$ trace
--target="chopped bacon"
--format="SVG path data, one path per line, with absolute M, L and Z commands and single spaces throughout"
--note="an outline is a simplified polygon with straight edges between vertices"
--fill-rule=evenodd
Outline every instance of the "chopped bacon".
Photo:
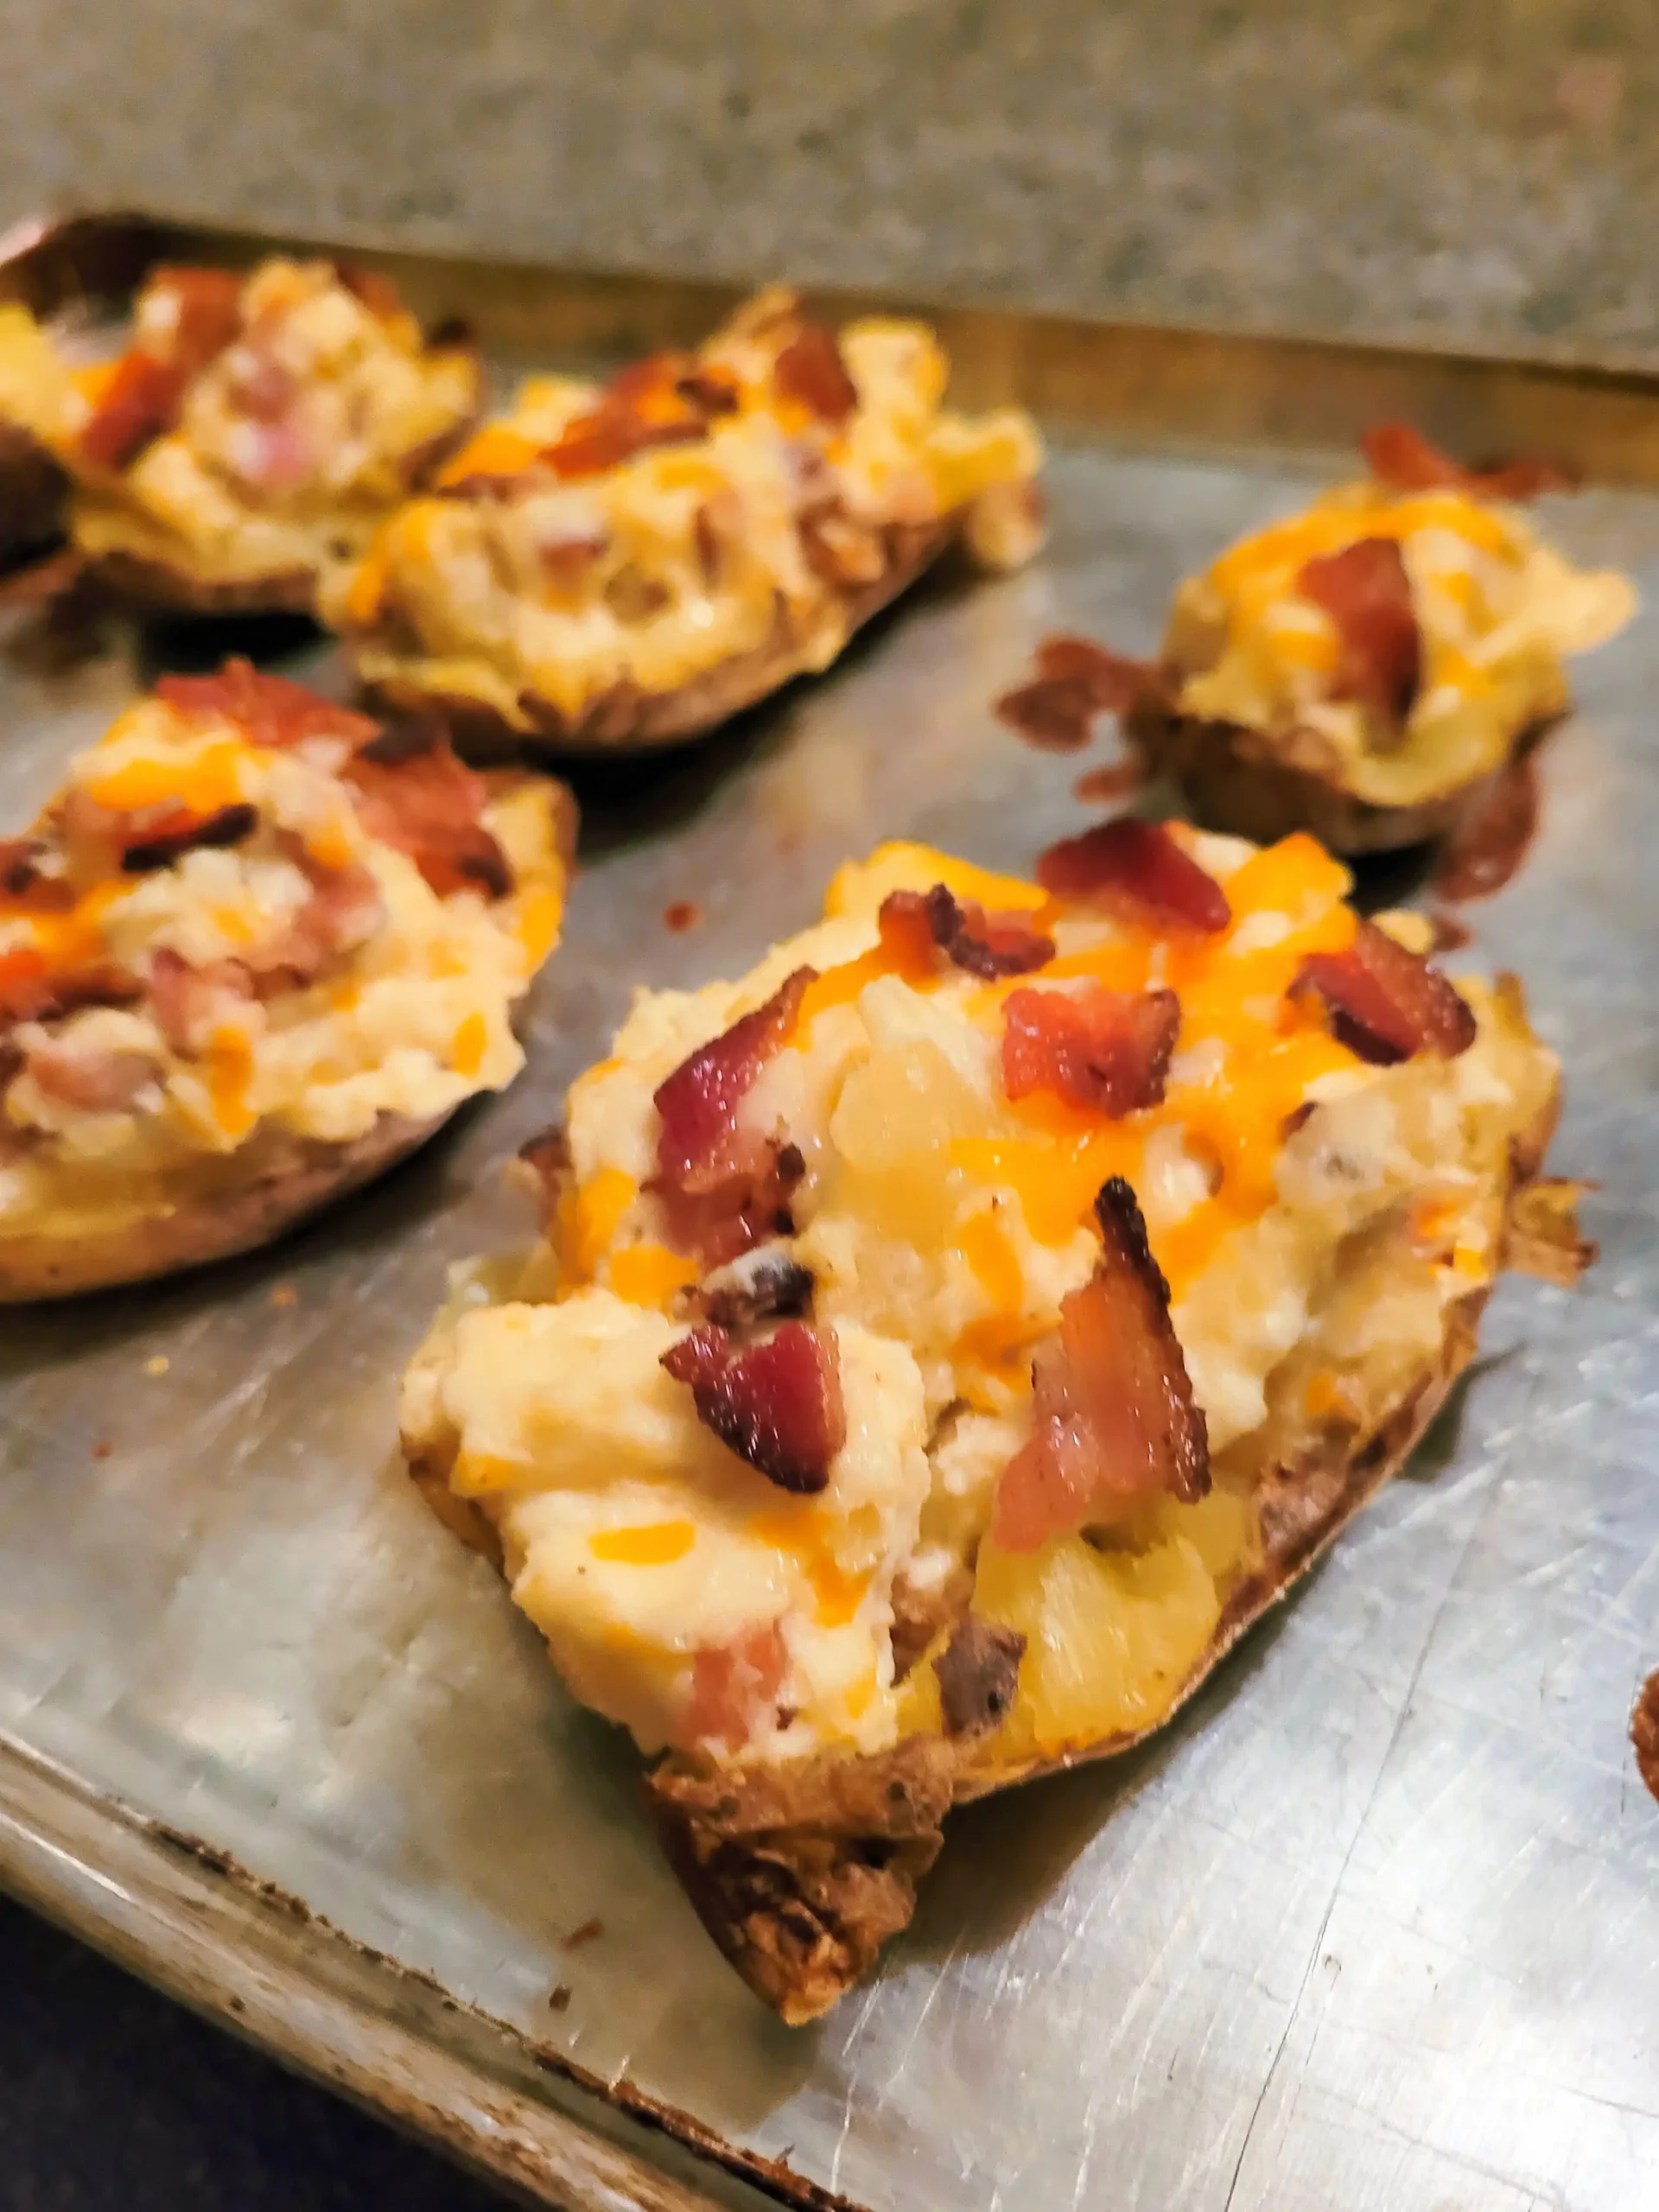
M 366 833 L 411 858 L 431 888 L 442 897 L 470 887 L 496 899 L 511 893 L 514 881 L 505 853 L 481 818 L 487 795 L 483 780 L 460 762 L 443 732 L 435 725 L 421 725 L 410 731 L 390 731 L 358 751 L 341 772 L 355 793 L 358 813 Z
M 1039 677 L 1054 682 L 1076 683 L 1084 687 L 1096 711 L 1122 714 L 1129 711 L 1148 690 L 1158 690 L 1162 680 L 1157 662 L 1122 655 L 1083 636 L 1056 632 L 1039 643 L 1036 658 Z
M 677 1249 L 697 1255 L 706 1268 L 721 1268 L 773 1237 L 793 1235 L 792 1196 L 805 1173 L 805 1160 L 798 1146 L 734 1128 L 705 1163 L 677 1183 L 660 1177 L 649 1185 L 663 1207 L 665 1236 Z
M 542 458 L 557 478 L 568 480 L 607 473 L 651 447 L 700 441 L 707 436 L 710 422 L 735 405 L 735 395 L 686 364 L 684 356 L 661 353 L 629 365 L 611 379 L 594 408 L 573 418 Z
M 700 1648 L 694 1657 L 690 1697 L 676 1735 L 683 1749 L 715 1742 L 734 1751 L 749 1740 L 760 1719 L 775 1702 L 787 1669 L 787 1656 L 779 1625 L 775 1622 L 750 1632 L 729 1645 Z
M 256 993 L 263 999 L 287 989 L 305 988 L 345 955 L 372 938 L 385 920 L 385 909 L 376 881 L 367 868 L 355 862 L 338 869 L 322 868 L 296 840 L 285 840 L 291 857 L 314 887 L 311 894 L 273 938 L 248 949 L 243 959 L 254 976 Z
M 258 823 L 257 810 L 245 802 L 228 804 L 203 817 L 183 808 L 170 810 L 123 842 L 120 866 L 125 874 L 143 874 L 165 868 L 191 849 L 234 847 L 251 836 Z
M 779 1247 L 762 1248 L 716 1272 L 686 1293 L 688 1306 L 708 1322 L 731 1332 L 753 1329 L 761 1320 L 803 1315 L 810 1306 L 816 1285 L 812 1271 L 790 1258 Z
M 1162 1102 L 1168 1067 L 1180 1027 L 1181 1010 L 1177 994 L 1164 988 L 1130 995 L 1096 985 L 1077 995 L 1059 990 L 1018 989 L 1007 1000 L 1001 1055 L 1004 1089 L 1011 1101 L 1042 1090 L 1055 1093 L 1079 1107 L 1115 1118 Z
M 858 390 L 847 369 L 835 334 L 820 325 L 804 322 L 779 353 L 773 368 L 774 383 L 779 394 L 801 404 L 823 421 L 836 425 L 843 422 L 857 410 Z
M 1304 963 L 1295 988 L 1313 991 L 1326 1005 L 1332 1033 L 1365 1061 L 1383 1065 L 1406 1060 L 1422 1052 L 1448 1058 L 1459 1056 L 1474 1041 L 1477 1024 L 1472 1010 L 1445 976 L 1421 957 L 1407 950 L 1370 920 L 1361 918 L 1352 946 L 1344 952 L 1312 954 Z
M 1524 500 L 1542 493 L 1574 490 L 1575 479 L 1558 467 L 1541 460 L 1523 458 L 1483 468 L 1466 468 L 1440 450 L 1410 423 L 1396 421 L 1376 425 L 1362 438 L 1362 449 L 1372 478 L 1391 491 L 1406 493 L 1446 489 L 1503 499 Z
M 1147 928 L 1217 934 L 1229 926 L 1231 911 L 1222 887 L 1177 842 L 1165 826 L 1121 817 L 1051 847 L 1038 858 L 1037 880 L 1052 895 L 1103 906 L 1127 923 Z
M 926 971 L 936 948 L 951 964 L 984 980 L 1033 972 L 1055 957 L 1053 938 L 1038 931 L 1027 915 L 1015 912 L 988 913 L 975 902 L 959 903 L 945 885 L 938 883 L 926 894 L 902 890 L 892 893 L 882 902 L 878 924 L 883 944 L 897 948 L 906 972 Z
M 76 902 L 74 888 L 64 877 L 46 873 L 40 868 L 41 858 L 51 849 L 42 841 L 25 837 L 0 840 L 0 914 L 8 911 L 34 914 L 63 913 L 71 910 Z
M 1006 1467 L 998 1484 L 992 1522 L 993 1538 L 1006 1552 L 1033 1551 L 1053 1535 L 1114 1521 L 1138 1503 L 1163 1493 L 1186 1503 L 1205 1496 L 1210 1486 L 1207 1431 L 1170 1318 L 1168 1288 L 1147 1247 L 1144 1222 L 1128 1183 L 1115 1176 L 1103 1186 L 1095 1207 L 1103 1238 L 1102 1257 L 1088 1282 L 1062 1300 L 1058 1332 L 1039 1350 L 1033 1362 L 1033 1433 Z
M 315 737 L 339 738 L 355 747 L 371 741 L 379 734 L 380 725 L 371 718 L 339 705 L 286 678 L 257 671 L 245 658 L 231 658 L 217 673 L 207 676 L 165 676 L 155 685 L 155 697 L 175 711 L 190 718 L 225 717 L 241 725 L 253 746 L 273 750 L 298 746 Z
M 798 1320 L 784 1322 L 771 1337 L 734 1351 L 726 1330 L 709 1323 L 695 1329 L 663 1354 L 662 1364 L 672 1377 L 691 1387 L 699 1420 L 734 1452 L 779 1488 L 801 1496 L 820 1492 L 828 1485 L 830 1463 L 846 1441 L 847 1427 L 836 1338 Z
M 1090 741 L 1092 719 L 1098 710 L 1090 683 L 1077 676 L 1040 677 L 998 696 L 992 709 L 998 719 L 1039 750 L 1072 752 L 1083 749 Z
M 48 1039 L 33 1046 L 25 1057 L 24 1070 L 43 1096 L 71 1109 L 91 1113 L 126 1110 L 156 1075 L 156 1065 L 148 1053 L 135 1051 L 95 1050 Z
M 177 304 L 166 352 L 168 359 L 181 369 L 187 378 L 199 372 L 233 342 L 242 327 L 242 280 L 235 272 L 200 267 L 162 266 L 152 272 L 145 295 L 170 294 Z
M 1357 701 L 1372 709 L 1393 727 L 1403 728 L 1417 697 L 1422 674 L 1421 639 L 1403 556 L 1396 539 L 1365 537 L 1334 553 L 1309 559 L 1298 575 L 1296 589 L 1326 613 L 1337 627 L 1342 649 L 1334 696 Z
M 119 472 L 130 464 L 149 445 L 175 426 L 188 375 L 180 365 L 135 349 L 121 359 L 79 435 L 79 450 L 85 461 L 97 468 Z
M 190 1057 L 203 1049 L 223 1014 L 234 1004 L 246 1001 L 255 995 L 255 982 L 248 965 L 228 958 L 201 966 L 193 965 L 174 949 L 162 946 L 151 952 L 148 972 L 149 1010 L 167 1042 L 175 1052 Z
M 735 378 L 728 372 L 717 367 L 694 366 L 676 377 L 674 389 L 678 397 L 704 417 L 711 420 L 737 411 L 741 402 Z
M 239 365 L 229 394 L 238 413 L 258 424 L 277 424 L 290 412 L 301 389 L 297 378 L 282 364 L 247 349 L 248 359 Z
M 87 1007 L 130 1005 L 143 994 L 134 976 L 111 963 L 96 963 L 76 970 L 55 971 L 38 949 L 27 945 L 0 952 L 0 1032 L 22 1021 L 55 1020 Z
M 804 966 L 794 971 L 764 1005 L 742 1016 L 721 1034 L 693 1052 L 658 1088 L 652 1099 L 662 1122 L 658 1147 L 658 1173 L 664 1182 L 693 1189 L 709 1187 L 700 1181 L 736 1130 L 736 1109 L 766 1063 L 785 1042 L 795 1023 L 802 1000 L 817 971 Z

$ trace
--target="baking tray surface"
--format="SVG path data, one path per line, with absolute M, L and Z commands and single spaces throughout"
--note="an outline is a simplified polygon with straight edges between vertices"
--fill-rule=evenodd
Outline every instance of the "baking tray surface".
M 695 986 L 810 920 L 835 865 L 886 836 L 917 836 L 1012 871 L 1086 818 L 1071 784 L 1100 759 L 1034 753 L 992 715 L 1045 632 L 1078 628 L 1132 652 L 1153 647 L 1173 584 L 1230 537 L 1307 497 L 1342 461 L 1205 429 L 1201 405 L 1157 422 L 1103 369 L 1099 416 L 1055 435 L 1049 550 L 1014 578 L 930 583 L 856 644 L 841 665 L 695 753 L 582 775 L 587 827 L 564 945 L 535 995 L 526 1075 L 377 1188 L 268 1253 L 180 1282 L 0 1319 L 0 1876 L 164 1981 L 552 2202 L 622 2208 L 829 2199 L 883 2212 L 1109 2204 L 1117 2212 L 1325 2212 L 1329 2206 L 1636 2209 L 1659 2174 L 1659 1821 L 1624 1741 L 1630 1697 L 1659 1651 L 1659 1500 L 1651 1433 L 1659 1383 L 1656 965 L 1659 950 L 1659 649 L 1646 620 L 1580 668 L 1580 710 L 1543 753 L 1543 826 L 1516 883 L 1470 916 L 1469 965 L 1517 968 L 1569 1083 L 1554 1165 L 1603 1180 L 1587 1216 L 1604 1256 L 1579 1293 L 1508 1282 L 1491 1305 L 1477 1371 L 1414 1465 L 1165 1733 L 1141 1752 L 959 1812 L 914 1925 L 868 1984 L 813 2030 L 785 2031 L 749 1996 L 704 1938 L 640 1818 L 638 1764 L 615 1732 L 570 1706 L 493 1573 L 429 1518 L 392 1451 L 397 1377 L 441 1296 L 447 1263 L 523 1233 L 498 1169 L 607 1043 L 635 984 Z M 18 614 L 0 643 L 0 823 L 21 820 L 141 679 L 246 643 L 283 672 L 339 688 L 339 663 L 302 630 L 121 632 L 71 670 L 42 673 Z M 1573 556 L 1626 567 L 1659 608 L 1659 503 L 1630 488 L 1549 503 L 1548 525 Z M 1621 386 L 1635 456 L 1653 445 L 1659 398 Z M 550 350 L 622 327 L 571 313 L 547 323 Z M 525 353 L 529 312 L 509 286 L 500 343 Z M 700 925 L 675 935 L 664 910 L 690 900 Z M 1426 364 L 1426 403 L 1457 382 Z M 1586 385 L 1585 423 L 1615 403 Z

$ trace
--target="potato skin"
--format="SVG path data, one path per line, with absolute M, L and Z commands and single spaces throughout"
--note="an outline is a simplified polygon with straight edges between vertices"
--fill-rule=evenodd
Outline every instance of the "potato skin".
M 1297 830 L 1308 831 L 1332 851 L 1348 856 L 1394 850 L 1446 835 L 1489 786 L 1490 777 L 1458 785 L 1417 805 L 1391 808 L 1359 798 L 1344 788 L 1336 757 L 1313 732 L 1300 731 L 1285 740 L 1231 722 L 1181 715 L 1160 696 L 1141 701 L 1124 721 L 1125 735 L 1152 774 L 1166 774 L 1181 785 L 1196 817 L 1211 828 L 1268 844 Z M 1539 723 L 1516 733 L 1509 758 L 1525 749 L 1546 725 Z
M 87 561 L 87 569 L 127 605 L 151 611 L 207 616 L 286 613 L 309 614 L 313 610 L 316 577 L 309 569 L 291 569 L 259 578 L 213 582 L 194 575 L 187 568 L 124 552 L 109 552 Z
M 20 425 L 0 421 L 0 565 L 47 545 L 62 534 L 67 493 L 67 479 L 54 457 Z
M 0 1236 L 0 1304 L 40 1302 L 158 1277 L 240 1254 L 268 1243 L 331 1202 L 381 1174 L 429 1139 L 449 1116 L 421 1121 L 384 1115 L 363 1137 L 336 1147 L 283 1135 L 264 1147 L 252 1179 L 238 1181 L 228 1174 L 165 1210 L 126 1223 L 105 1235 L 63 1239 L 44 1235 Z
M 414 677 L 381 677 L 367 687 L 370 697 L 394 711 L 435 709 L 442 715 L 461 756 L 476 764 L 548 757 L 599 756 L 664 747 L 704 735 L 809 670 L 800 635 L 780 604 L 770 635 L 762 645 L 665 692 L 652 693 L 624 682 L 570 715 L 533 690 L 520 694 L 519 705 L 528 727 L 519 727 L 483 703 L 461 696 L 429 691 Z M 926 525 L 889 525 L 883 536 L 886 565 L 881 577 L 841 592 L 851 633 L 908 588 L 943 553 L 957 532 L 957 517 Z

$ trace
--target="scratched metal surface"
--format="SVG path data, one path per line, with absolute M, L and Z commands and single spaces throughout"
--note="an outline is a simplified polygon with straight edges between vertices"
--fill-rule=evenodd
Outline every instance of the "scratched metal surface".
M 590 782 L 587 845 L 563 950 L 537 993 L 526 1075 L 390 1182 L 268 1255 L 175 1285 L 0 1320 L 0 1731 L 128 1804 L 208 1841 L 459 1998 L 871 2212 L 1102 2205 L 1124 2212 L 1325 2212 L 1328 2207 L 1638 2212 L 1659 2176 L 1659 1812 L 1636 1783 L 1623 1736 L 1631 1692 L 1659 1653 L 1659 1275 L 1656 967 L 1659 963 L 1659 658 L 1647 623 L 1583 668 L 1580 714 L 1547 751 L 1545 823 L 1519 883 L 1482 909 L 1469 961 L 1517 966 L 1570 1075 L 1558 1163 L 1603 1179 L 1590 1214 L 1605 1256 L 1579 1294 L 1510 1283 L 1493 1301 L 1474 1383 L 1415 1465 L 1158 1744 L 1128 1761 L 991 1800 L 958 1817 L 913 1930 L 828 2023 L 793 2033 L 773 2023 L 715 1958 L 637 1817 L 635 1762 L 608 1730 L 571 1708 L 492 1573 L 429 1519 L 391 1452 L 395 1382 L 455 1259 L 518 1231 L 495 1170 L 605 1043 L 634 982 L 689 983 L 737 967 L 812 915 L 834 864 L 882 835 L 912 834 L 1013 868 L 1079 819 L 1071 760 L 1025 750 L 988 713 L 1043 632 L 1071 625 L 1146 647 L 1179 574 L 1321 480 L 1317 464 L 1069 444 L 1055 454 L 1052 547 L 1019 578 L 922 593 L 834 673 L 695 757 Z M 0 696 L 0 820 L 19 820 L 136 680 L 130 645 L 63 678 L 28 673 L 13 637 Z M 1659 608 L 1659 504 L 1611 493 L 1556 506 L 1548 519 L 1573 554 L 1628 565 Z M 276 664 L 337 681 L 325 652 L 288 642 Z M 660 916 L 686 898 L 706 918 L 676 938 Z M 160 661 L 200 658 L 200 635 L 162 638 Z M 594 1917 L 604 1932 L 573 1951 L 562 1940 Z

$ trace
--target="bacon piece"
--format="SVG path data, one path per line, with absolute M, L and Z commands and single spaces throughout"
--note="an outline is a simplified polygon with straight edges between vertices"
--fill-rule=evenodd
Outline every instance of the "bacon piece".
M 1419 693 L 1422 671 L 1421 639 L 1402 553 L 1396 539 L 1366 537 L 1334 553 L 1309 559 L 1298 575 L 1296 589 L 1330 616 L 1339 634 L 1341 654 L 1334 696 L 1356 700 L 1375 710 L 1394 727 L 1403 727 Z
M 575 417 L 541 457 L 558 479 L 568 480 L 607 473 L 652 446 L 701 441 L 707 436 L 710 416 L 701 403 L 680 390 L 685 357 L 659 353 L 620 371 L 606 387 L 595 407 Z
M 857 388 L 847 369 L 835 334 L 820 325 L 806 322 L 780 351 L 774 364 L 773 378 L 778 393 L 801 404 L 823 422 L 840 425 L 855 411 L 859 397 Z
M 1039 641 L 1036 659 L 1039 677 L 1052 682 L 1075 683 L 1084 687 L 1096 711 L 1122 714 L 1129 711 L 1147 691 L 1160 689 L 1162 679 L 1157 662 L 1122 655 L 1080 634 L 1056 633 Z
M 245 801 L 226 805 L 205 817 L 194 815 L 187 809 L 170 810 L 123 843 L 120 865 L 125 874 L 143 874 L 167 868 L 191 849 L 234 847 L 251 836 L 258 823 L 257 810 Z
M 708 421 L 737 411 L 741 401 L 736 381 L 730 372 L 715 366 L 693 366 L 676 377 L 673 387 L 677 397 Z
M 1539 459 L 1521 458 L 1484 468 L 1468 468 L 1453 461 L 1408 422 L 1394 421 L 1374 426 L 1362 439 L 1362 448 L 1371 477 L 1389 490 L 1405 493 L 1446 489 L 1497 499 L 1523 501 L 1544 492 L 1567 492 L 1576 488 L 1575 480 L 1560 467 Z
M 155 685 L 155 696 L 176 712 L 193 719 L 226 718 L 239 723 L 254 746 L 273 751 L 298 746 L 315 737 L 338 737 L 358 747 L 377 738 L 381 726 L 371 718 L 342 707 L 286 678 L 257 671 L 245 658 L 231 658 L 217 673 L 207 676 L 165 676 Z
M 385 920 L 385 909 L 374 878 L 368 869 L 355 861 L 340 869 L 325 868 L 315 861 L 296 838 L 283 841 L 289 855 L 313 884 L 312 894 L 271 940 L 250 948 L 242 957 L 254 976 L 256 995 L 264 1000 L 287 989 L 305 988 L 340 958 L 374 935 Z
M 242 327 L 242 280 L 235 272 L 200 267 L 163 265 L 153 271 L 145 289 L 147 300 L 161 294 L 171 295 L 177 306 L 166 349 L 167 358 L 189 378 L 205 367 L 235 340 Z
M 0 912 L 41 914 L 68 912 L 77 902 L 73 887 L 64 877 L 43 873 L 39 861 L 51 849 L 44 841 L 28 837 L 0 840 Z
M 157 1071 L 149 1054 L 135 1051 L 95 1050 L 48 1039 L 33 1046 L 25 1056 L 24 1069 L 44 1096 L 73 1109 L 91 1113 L 124 1111 L 130 1106 Z
M 663 1207 L 665 1236 L 675 1249 L 698 1255 L 706 1268 L 721 1268 L 772 1238 L 793 1235 L 792 1194 L 805 1173 L 804 1157 L 795 1145 L 736 1128 L 722 1140 L 713 1156 L 678 1184 L 658 1177 L 649 1185 Z
M 1090 684 L 1077 677 L 1041 677 L 998 696 L 992 709 L 998 719 L 1033 746 L 1049 752 L 1080 751 L 1090 742 L 1092 717 L 1098 711 Z
M 0 1033 L 18 1023 L 30 1020 L 48 1021 L 91 1006 L 127 1006 L 143 995 L 136 977 L 111 963 L 94 963 L 75 970 L 54 971 L 42 953 L 26 944 L 0 953 Z
M 80 434 L 78 448 L 82 458 L 93 467 L 113 471 L 125 469 L 151 442 L 175 427 L 188 374 L 180 365 L 135 349 L 121 359 Z
M 389 732 L 359 750 L 342 770 L 344 779 L 353 789 L 359 815 L 366 833 L 412 859 L 429 886 L 442 897 L 466 888 L 480 889 L 491 899 L 509 895 L 514 882 L 505 853 L 481 818 L 487 795 L 483 781 L 459 760 L 442 730 L 430 724 L 415 733 Z
M 1081 1108 L 1115 1118 L 1162 1102 L 1168 1066 L 1180 1030 L 1181 1007 L 1176 994 L 1165 988 L 1129 995 L 1096 985 L 1082 993 L 1023 988 L 1012 992 L 1006 1003 L 1001 1057 L 1005 1092 L 1013 1101 L 1040 1090 L 1051 1090 Z
M 1151 1255 L 1140 1210 L 1128 1183 L 1115 1176 L 1103 1186 L 1095 1207 L 1103 1238 L 1102 1257 L 1088 1282 L 1062 1300 L 1059 1329 L 1033 1358 L 1033 1433 L 1008 1464 L 999 1481 L 991 1524 L 994 1540 L 1007 1552 L 1030 1552 L 1057 1535 L 1115 1520 L 1138 1503 L 1162 1493 L 1189 1503 L 1205 1495 L 1211 1484 L 1205 1415 L 1194 1401 L 1179 1343 L 1170 1319 L 1168 1287 Z
M 1344 952 L 1313 954 L 1305 961 L 1294 989 L 1316 993 L 1327 1007 L 1332 1032 L 1362 1058 L 1376 1065 L 1395 1064 L 1426 1052 L 1446 1058 L 1456 1058 L 1474 1041 L 1477 1026 L 1471 1008 L 1441 973 L 1418 955 L 1405 949 L 1369 919 L 1360 919 L 1353 945 Z
M 889 894 L 880 909 L 878 925 L 884 945 L 899 948 L 901 965 L 909 972 L 927 970 L 936 948 L 954 966 L 987 981 L 1034 971 L 1055 957 L 1054 940 L 1036 929 L 1027 915 L 1014 912 L 988 913 L 976 902 L 959 903 L 945 885 L 938 883 L 926 894 L 902 890 Z
M 1121 817 L 1051 847 L 1039 857 L 1036 872 L 1039 883 L 1053 895 L 1102 906 L 1126 923 L 1142 927 L 1215 934 L 1229 927 L 1232 912 L 1221 887 L 1179 845 L 1165 826 Z
M 802 1315 L 810 1308 L 816 1284 L 811 1272 L 777 1248 L 759 1249 L 687 1292 L 688 1305 L 706 1321 L 732 1332 L 751 1329 L 762 1320 Z
M 677 1733 L 682 1749 L 715 1742 L 730 1751 L 748 1742 L 762 1713 L 774 1706 L 786 1672 L 787 1656 L 779 1625 L 774 1622 L 727 1645 L 700 1648 L 694 1657 L 690 1698 Z
M 802 999 L 817 971 L 804 966 L 794 971 L 764 1005 L 742 1016 L 720 1035 L 692 1053 L 658 1088 L 652 1099 L 662 1122 L 658 1150 L 659 1176 L 665 1183 L 694 1190 L 709 1187 L 699 1180 L 716 1161 L 723 1146 L 736 1135 L 736 1109 L 766 1064 L 785 1042 L 796 1021 Z
M 726 1330 L 709 1323 L 695 1329 L 663 1354 L 662 1363 L 671 1377 L 691 1387 L 699 1420 L 735 1454 L 779 1487 L 793 1494 L 811 1495 L 827 1488 L 830 1463 L 846 1441 L 847 1427 L 836 1338 L 793 1319 L 782 1324 L 772 1336 L 734 1352 Z
M 239 960 L 221 960 L 198 968 L 173 949 L 163 945 L 152 951 L 148 969 L 149 1007 L 166 1041 L 175 1052 L 188 1058 L 203 1049 L 223 1014 L 237 1003 L 245 1003 L 255 996 L 255 981 L 250 968 Z

